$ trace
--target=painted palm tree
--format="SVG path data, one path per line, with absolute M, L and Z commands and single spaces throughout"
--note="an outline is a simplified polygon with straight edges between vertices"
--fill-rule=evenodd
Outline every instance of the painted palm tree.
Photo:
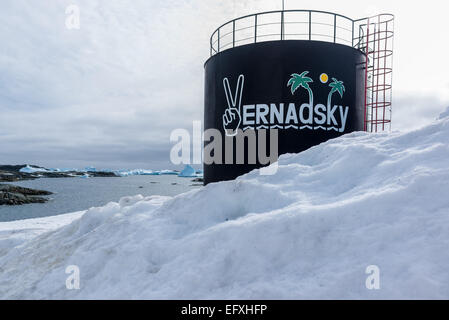
M 305 76 L 310 72 L 306 71 L 305 71 L 300 74 L 294 73 L 290 76 L 292 77 L 288 82 L 287 86 L 291 86 L 291 90 L 292 96 L 296 90 L 301 87 L 302 87 L 308 91 L 309 97 L 309 104 L 313 109 L 313 93 L 309 85 L 309 83 L 313 82 L 312 78 Z
M 331 103 L 332 95 L 337 91 L 342 99 L 345 91 L 345 87 L 344 86 L 343 81 L 338 81 L 337 79 L 333 78 L 332 77 L 332 82 L 328 85 L 332 88 L 328 96 L 328 101 L 327 103 L 328 111 L 331 107 Z

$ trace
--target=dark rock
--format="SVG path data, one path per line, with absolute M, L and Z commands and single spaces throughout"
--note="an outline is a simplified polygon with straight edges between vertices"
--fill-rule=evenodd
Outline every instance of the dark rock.
M 39 177 L 35 174 L 23 173 L 12 171 L 8 171 L 0 170 L 0 182 L 11 182 L 24 180 L 28 180 L 35 179 Z
M 52 192 L 41 190 L 27 188 L 6 184 L 0 184 L 0 191 L 6 192 L 17 193 L 18 193 L 29 196 L 50 195 L 52 194 Z
M 97 171 L 95 172 L 89 172 L 89 175 L 92 177 L 120 177 L 117 175 L 113 172 L 107 172 Z
M 25 163 L 24 165 L 0 165 L 0 171 L 16 172 L 19 173 L 22 168 L 26 167 Z M 46 169 L 41 167 L 32 165 L 32 167 L 42 169 Z
M 204 182 L 204 179 L 202 178 L 196 178 L 191 181 L 193 182 Z
M 46 191 L 20 187 L 11 185 L 0 184 L 0 205 L 19 205 L 31 203 L 43 203 L 49 200 L 39 196 L 49 195 L 53 193 Z

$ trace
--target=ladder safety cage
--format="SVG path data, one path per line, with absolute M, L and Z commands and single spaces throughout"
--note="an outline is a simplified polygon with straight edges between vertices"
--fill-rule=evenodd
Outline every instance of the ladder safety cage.
M 365 109 L 364 130 L 370 132 L 375 132 L 391 130 L 392 108 L 392 92 L 393 70 L 394 24 L 394 16 L 390 14 L 381 14 L 376 16 L 362 19 L 355 21 L 356 39 L 357 43 L 355 47 L 365 53 Z

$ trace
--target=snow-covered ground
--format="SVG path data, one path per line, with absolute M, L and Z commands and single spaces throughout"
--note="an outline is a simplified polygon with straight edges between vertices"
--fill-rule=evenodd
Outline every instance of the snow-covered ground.
M 81 217 L 86 211 L 81 211 L 62 215 L 46 217 L 47 218 L 39 218 L 20 220 L 9 222 L 0 222 L 0 257 L 6 254 L 10 250 L 16 246 L 34 238 L 39 235 L 66 225 Z
M 375 134 L 353 133 L 320 145 L 300 154 L 282 156 L 275 176 L 260 176 L 257 170 L 234 181 L 215 184 L 174 197 L 130 197 L 86 212 L 29 221 L 0 224 L 0 298 L 182 298 L 309 299 L 426 298 L 449 299 L 449 111 L 432 125 L 407 133 Z M 80 266 L 81 290 L 67 290 L 65 268 L 70 265 Z M 380 270 L 380 290 L 368 290 L 365 285 L 368 265 L 377 265 Z

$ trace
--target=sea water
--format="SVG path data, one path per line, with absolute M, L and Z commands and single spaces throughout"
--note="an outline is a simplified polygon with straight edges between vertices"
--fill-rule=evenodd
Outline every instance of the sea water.
M 97 206 L 102 206 L 112 201 L 118 202 L 121 197 L 141 194 L 145 196 L 155 195 L 172 196 L 200 187 L 192 178 L 181 178 L 174 175 L 140 175 L 142 176 L 112 177 L 72 178 L 42 178 L 34 180 L 21 181 L 12 183 L 19 186 L 50 191 L 55 193 L 47 197 L 51 200 L 46 203 L 29 204 L 18 206 L 0 206 L 0 222 L 42 217 L 55 215 L 84 210 Z

